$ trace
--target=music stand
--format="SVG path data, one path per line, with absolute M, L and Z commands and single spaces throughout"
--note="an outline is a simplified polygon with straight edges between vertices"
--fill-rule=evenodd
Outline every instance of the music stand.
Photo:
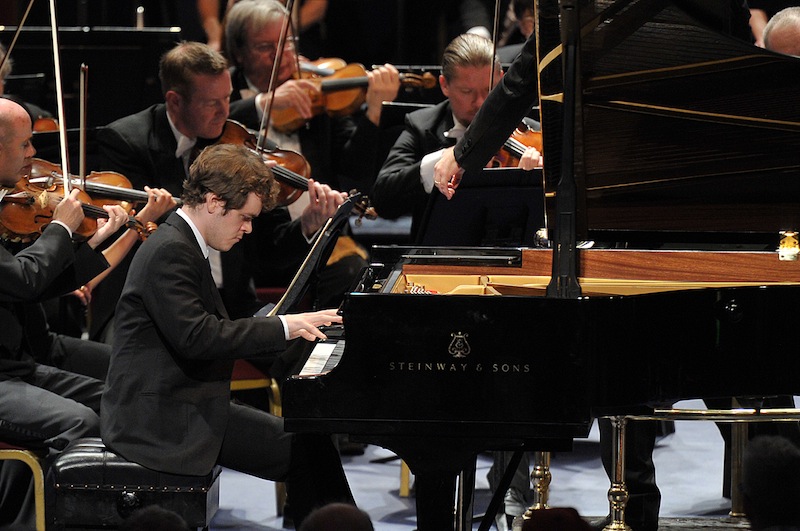
M 334 214 L 318 232 L 309 252 L 281 298 L 277 304 L 267 304 L 256 312 L 254 316 L 283 315 L 293 308 L 302 298 L 312 281 L 316 280 L 320 270 L 325 266 L 338 238 L 349 219 L 350 214 L 356 203 L 362 199 L 359 193 L 351 196 L 340 206 Z
M 516 168 L 491 168 L 472 173 L 465 173 L 454 197 L 449 201 L 435 189 L 432 193 L 425 214 L 420 224 L 417 244 L 427 246 L 489 246 L 496 247 L 517 246 L 536 247 L 538 230 L 545 227 L 545 216 L 543 182 L 541 170 L 526 171 Z

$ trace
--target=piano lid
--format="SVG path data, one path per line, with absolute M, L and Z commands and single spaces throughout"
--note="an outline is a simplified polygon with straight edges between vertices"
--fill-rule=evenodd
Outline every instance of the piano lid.
M 697 233 L 770 233 L 800 228 L 800 104 L 800 59 L 764 51 L 733 35 L 749 35 L 749 28 L 733 0 L 608 0 L 578 1 L 580 8 L 574 138 L 562 146 L 564 86 L 562 78 L 560 12 L 557 0 L 538 0 L 538 18 L 542 123 L 548 191 L 555 192 L 564 150 L 574 149 L 574 170 L 576 186 L 576 238 L 631 241 L 637 231 L 648 231 L 653 241 L 694 241 Z

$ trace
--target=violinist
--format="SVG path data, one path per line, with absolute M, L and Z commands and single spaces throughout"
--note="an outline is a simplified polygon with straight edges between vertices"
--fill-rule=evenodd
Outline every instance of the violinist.
M 522 118 L 538 99 L 536 68 L 536 41 L 535 34 L 528 38 L 521 51 L 500 83 L 502 90 L 493 90 L 492 95 L 474 116 L 475 126 L 470 128 L 454 147 L 450 147 L 443 152 L 440 160 L 435 164 L 434 175 L 434 183 L 438 190 L 449 198 L 453 197 L 460 176 L 465 169 L 481 169 L 509 136 Z
M 76 198 L 78 190 L 74 190 L 54 208 L 52 221 L 32 244 L 22 249 L 14 248 L 5 240 L 0 247 L 0 318 L 3 324 L 3 333 L 0 342 L 0 424 L 3 428 L 3 439 L 25 443 L 40 443 L 54 453 L 76 438 L 100 435 L 98 414 L 103 383 L 97 379 L 35 362 L 32 355 L 33 343 L 47 339 L 38 335 L 40 328 L 31 319 L 31 305 L 48 297 L 61 295 L 82 285 L 109 266 L 107 262 L 95 249 L 106 238 L 122 226 L 128 216 L 120 207 L 109 207 L 109 220 L 86 242 L 76 246 L 71 237 L 84 219 L 82 207 Z M 28 171 L 35 151 L 31 145 L 32 125 L 28 112 L 17 103 L 0 98 L 0 186 L 8 188 L 16 186 L 20 175 Z M 6 495 L 32 489 L 31 475 L 21 477 L 25 485 L 0 483 L 0 528 L 34 529 L 33 495 L 19 505 L 20 497 Z M 76 340 L 62 345 L 70 350 L 66 355 L 81 355 L 92 349 L 108 349 L 104 346 Z M 14 464 L 5 461 L 2 466 L 2 479 L 17 478 Z
M 378 175 L 371 197 L 373 205 L 380 216 L 391 219 L 408 214 L 412 215 L 412 239 L 416 237 L 417 231 L 433 186 L 433 168 L 447 147 L 454 145 L 472 121 L 488 94 L 494 68 L 494 83 L 498 82 L 502 75 L 501 67 L 492 54 L 492 42 L 481 36 L 467 33 L 454 38 L 445 49 L 442 62 L 442 73 L 439 80 L 440 86 L 447 99 L 433 107 L 414 111 L 406 116 L 404 129 L 391 149 Z M 534 148 L 527 148 L 521 157 L 519 167 L 530 169 L 541 166 L 542 160 L 540 152 Z M 538 123 L 533 123 L 534 127 L 538 128 Z
M 160 61 L 159 72 L 165 103 L 154 105 L 138 113 L 120 119 L 99 130 L 97 136 L 103 169 L 118 171 L 129 178 L 135 187 L 147 185 L 163 187 L 174 194 L 180 193 L 191 160 L 195 154 L 194 145 L 220 137 L 228 117 L 231 83 L 226 58 L 203 43 L 182 42 L 167 52 Z M 210 259 L 216 282 L 230 315 L 236 317 L 251 315 L 261 306 L 256 298 L 250 267 L 252 261 L 245 258 L 245 247 L 251 244 L 278 266 L 297 268 L 310 249 L 310 239 L 345 199 L 345 195 L 312 180 L 309 184 L 310 201 L 297 220 L 291 220 L 285 208 L 276 208 L 255 219 L 253 233 L 247 236 L 243 244 L 226 253 L 213 253 Z M 114 285 L 104 281 L 95 292 L 93 300 L 93 317 L 94 333 L 98 333 L 100 319 L 107 326 L 111 320 L 125 275 L 113 275 Z
M 378 126 L 383 101 L 395 99 L 400 85 L 398 72 L 392 65 L 386 65 L 367 73 L 366 104 L 351 115 L 332 117 L 323 112 L 316 115 L 312 109 L 312 94 L 319 92 L 319 79 L 298 79 L 298 58 L 290 31 L 280 57 L 277 48 L 287 20 L 287 10 L 278 0 L 242 0 L 234 5 L 227 15 L 225 28 L 227 56 L 230 62 L 233 82 L 232 106 L 239 104 L 241 97 L 250 102 L 246 114 L 232 113 L 233 117 L 253 129 L 260 129 L 265 104 L 272 102 L 272 113 L 287 110 L 309 121 L 294 132 L 277 133 L 275 121 L 271 119 L 267 138 L 281 147 L 300 153 L 308 160 L 313 178 L 339 190 L 355 189 L 367 195 L 377 172 L 380 135 Z M 344 293 L 366 264 L 367 251 L 351 238 L 343 237 L 337 241 L 334 257 L 321 272 L 314 291 L 315 298 L 322 307 L 339 305 Z M 288 284 L 297 267 L 278 267 L 262 258 L 255 279 L 258 285 L 272 286 Z M 304 194 L 288 209 L 294 218 L 309 200 Z M 271 80 L 273 65 L 279 57 L 281 63 L 275 81 Z M 271 81 L 274 86 L 274 100 L 268 91 Z
M 366 105 L 352 115 L 332 118 L 324 113 L 314 116 L 311 94 L 319 91 L 319 84 L 310 79 L 298 78 L 298 60 L 293 37 L 289 34 L 280 58 L 280 68 L 274 81 L 274 100 L 268 92 L 281 33 L 286 21 L 286 10 L 278 0 L 242 0 L 233 6 L 226 17 L 225 30 L 227 56 L 232 65 L 233 94 L 232 101 L 257 95 L 254 105 L 250 107 L 248 115 L 233 116 L 252 129 L 259 129 L 263 109 L 272 99 L 272 113 L 289 108 L 295 110 L 300 117 L 310 121 L 294 133 L 277 133 L 274 122 L 267 136 L 281 147 L 302 153 L 308 160 L 315 178 L 341 190 L 357 189 L 368 195 L 380 161 L 376 161 L 378 150 L 379 132 L 378 128 L 383 101 L 393 101 L 397 96 L 400 85 L 399 73 L 394 66 L 388 64 L 367 72 Z

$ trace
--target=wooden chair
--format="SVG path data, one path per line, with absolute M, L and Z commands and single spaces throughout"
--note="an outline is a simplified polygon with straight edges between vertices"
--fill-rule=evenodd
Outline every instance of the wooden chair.
M 41 456 L 31 449 L 0 441 L 0 460 L 17 460 L 26 464 L 32 470 L 34 484 L 36 531 L 45 531 L 45 507 L 44 484 L 44 474 L 41 462 Z

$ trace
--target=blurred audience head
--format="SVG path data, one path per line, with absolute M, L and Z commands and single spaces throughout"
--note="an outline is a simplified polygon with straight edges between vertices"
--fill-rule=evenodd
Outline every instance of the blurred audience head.
M 313 511 L 308 517 L 304 519 L 298 531 L 374 531 L 374 528 L 368 515 L 363 511 L 352 505 L 341 503 L 331 503 Z
M 788 439 L 778 436 L 760 436 L 750 441 L 744 455 L 741 487 L 745 512 L 753 530 L 757 531 L 776 526 L 800 526 L 800 450 Z

